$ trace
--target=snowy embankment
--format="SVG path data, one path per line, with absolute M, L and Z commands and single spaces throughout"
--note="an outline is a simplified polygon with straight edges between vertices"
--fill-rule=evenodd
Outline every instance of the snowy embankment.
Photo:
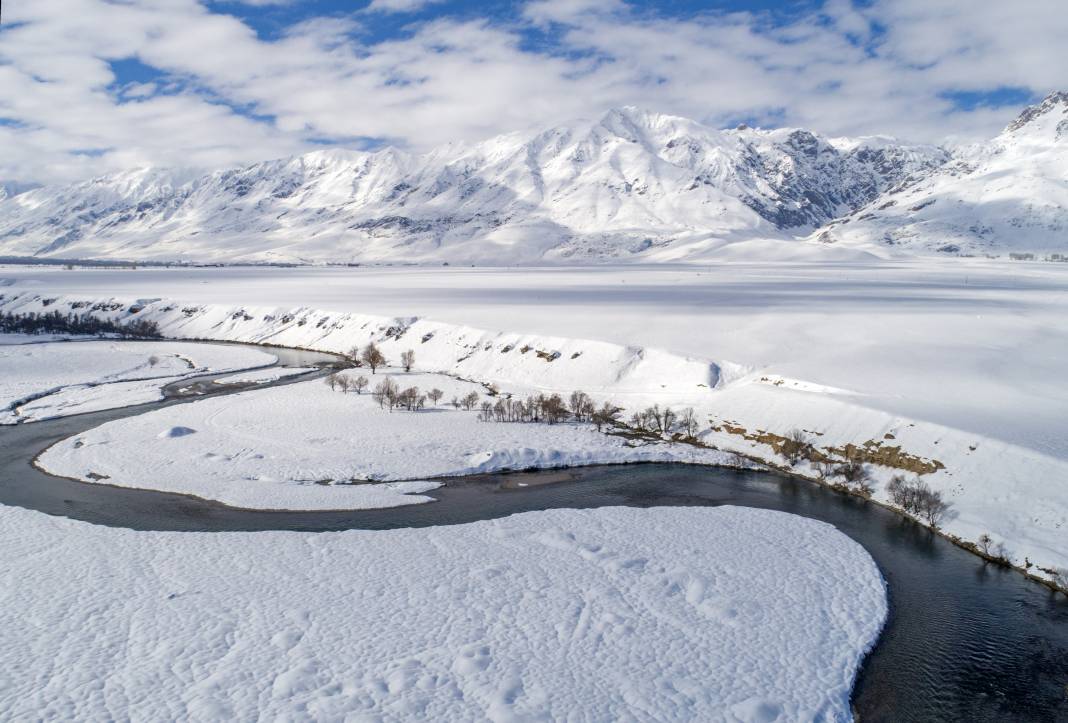
M 874 643 L 887 614 L 884 582 L 867 552 L 831 526 L 779 512 L 731 507 L 571 510 L 526 513 L 502 519 L 441 528 L 327 533 L 151 533 L 99 527 L 4 506 L 0 510 L 0 543 L 6 551 L 0 581 L 0 718 L 189 720 L 314 719 L 438 720 L 617 719 L 849 720 L 849 693 L 863 655 Z
M 727 454 L 686 445 L 644 444 L 598 433 L 591 425 L 482 422 L 477 413 L 442 404 L 415 412 L 382 410 L 370 395 L 333 391 L 319 380 L 268 389 L 256 390 L 167 408 L 110 422 L 55 444 L 41 455 L 37 464 L 53 474 L 112 485 L 186 493 L 241 508 L 298 510 L 376 508 L 430 501 L 419 494 L 439 486 L 426 478 L 523 469 L 642 461 L 727 462 Z M 484 388 L 442 375 L 380 371 L 375 376 L 363 371 L 374 385 L 389 377 L 401 387 L 439 388 L 447 401 Z
M 35 338 L 27 335 L 9 335 L 15 337 L 0 345 L 0 424 L 11 424 L 156 401 L 162 397 L 162 388 L 172 382 L 195 375 L 265 366 L 277 361 L 273 354 L 232 346 L 167 342 L 80 341 L 75 342 L 21 343 Z
M 505 293 L 491 310 L 493 319 L 544 327 L 546 313 L 556 318 L 551 326 L 619 337 L 664 339 L 683 348 L 722 347 L 753 364 L 749 367 L 642 347 L 546 335 L 499 332 L 417 318 L 397 318 L 311 309 L 200 304 L 148 299 L 109 300 L 51 296 L 49 309 L 88 309 L 107 318 L 153 320 L 167 337 L 235 340 L 340 352 L 375 341 L 394 362 L 405 348 L 415 350 L 418 369 L 498 384 L 502 391 L 584 391 L 633 411 L 652 404 L 695 408 L 702 422 L 702 439 L 720 448 L 784 465 L 776 446 L 794 429 L 804 430 L 810 443 L 834 460 L 858 454 L 872 472 L 875 498 L 886 503 L 885 485 L 893 475 L 919 475 L 952 506 L 941 528 L 971 542 L 986 534 L 1007 545 L 1007 555 L 1015 564 L 1068 567 L 1068 447 L 1057 431 L 1067 422 L 1055 380 L 1063 341 L 1056 322 L 1058 276 L 1046 272 L 1025 278 L 1018 292 L 1001 270 L 968 265 L 975 277 L 950 284 L 941 269 L 926 277 L 889 269 L 846 269 L 866 282 L 834 281 L 804 269 L 784 269 L 781 283 L 763 271 L 736 283 L 718 270 L 707 288 L 700 270 L 659 269 L 628 272 L 553 272 L 551 293 L 584 304 L 573 318 L 560 318 L 561 306 L 540 310 L 538 285 L 516 298 Z M 0 297 L 0 312 L 42 312 L 44 298 L 29 281 Z M 417 273 L 419 283 L 435 281 L 427 272 L 399 272 L 383 277 L 365 276 L 380 293 Z M 264 298 L 256 276 L 226 289 Z M 1005 355 L 1006 338 L 1040 350 L 1031 356 Z M 591 305 L 590 294 L 612 301 L 626 298 L 635 310 Z M 529 283 L 528 274 L 494 273 L 510 288 Z M 58 289 L 64 276 L 58 273 L 34 281 Z M 443 284 L 472 283 L 482 277 L 464 274 Z M 698 305 L 680 308 L 664 300 L 693 298 Z M 478 317 L 480 305 L 466 304 L 462 315 Z M 336 295 L 336 279 L 325 275 L 321 283 Z M 180 274 L 174 288 L 195 288 Z M 294 290 L 279 280 L 281 294 L 293 297 Z M 152 275 L 156 287 L 171 277 Z M 1018 312 L 1011 299 L 1026 298 Z M 437 291 L 443 305 L 453 297 Z

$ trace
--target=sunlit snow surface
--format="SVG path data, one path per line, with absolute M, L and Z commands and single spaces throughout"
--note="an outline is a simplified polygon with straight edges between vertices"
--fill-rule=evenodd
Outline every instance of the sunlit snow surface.
M 98 527 L 2 506 L 0 540 L 5 552 L 0 572 L 0 717 L 7 719 L 249 720 L 253 719 L 390 720 L 846 720 L 849 692 L 862 655 L 873 644 L 887 613 L 884 584 L 866 551 L 829 525 L 778 512 L 739 508 L 614 508 L 526 513 L 498 520 L 438 528 L 328 533 L 150 533 Z
M 441 375 L 390 371 L 373 375 L 364 371 L 373 386 L 388 376 L 402 388 L 417 386 L 425 393 L 435 386 L 444 392 L 444 402 L 416 412 L 382 410 L 368 394 L 333 392 L 320 380 L 198 401 L 110 422 L 57 443 L 41 456 L 38 464 L 54 474 L 115 485 L 186 493 L 244 508 L 267 509 L 367 509 L 425 502 L 430 498 L 418 494 L 439 486 L 422 478 L 536 468 L 644 461 L 724 463 L 728 455 L 683 444 L 651 445 L 600 434 L 590 425 L 480 422 L 478 412 L 452 408 L 448 401 L 485 388 Z

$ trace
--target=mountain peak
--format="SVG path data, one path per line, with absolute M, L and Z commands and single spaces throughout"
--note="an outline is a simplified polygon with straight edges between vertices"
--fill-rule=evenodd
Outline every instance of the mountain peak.
M 1029 106 L 1022 111 L 1019 116 L 1004 129 L 1003 133 L 1014 133 L 1022 129 L 1026 126 L 1033 126 L 1035 121 L 1046 116 L 1051 113 L 1059 113 L 1063 115 L 1068 115 L 1068 92 L 1060 91 L 1054 91 L 1045 97 L 1042 102 Z

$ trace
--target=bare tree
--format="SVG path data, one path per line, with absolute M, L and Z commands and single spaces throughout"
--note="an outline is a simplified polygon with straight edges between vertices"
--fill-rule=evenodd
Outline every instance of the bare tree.
M 409 349 L 401 353 L 401 363 L 405 371 L 406 372 L 410 372 L 412 367 L 414 364 L 415 355 L 413 350 Z
M 782 444 L 782 454 L 789 460 L 791 464 L 795 464 L 803 458 L 810 458 L 810 453 L 811 445 L 806 434 L 801 430 L 795 428 L 788 433 L 785 440 Z
M 359 346 L 354 345 L 354 346 L 350 348 L 346 355 L 350 362 L 358 366 L 360 365 L 361 361 L 360 350 Z
M 362 394 L 362 391 L 368 386 L 369 382 L 365 376 L 360 375 L 351 381 L 351 388 L 355 389 L 358 394 Z
M 428 398 L 436 407 L 444 394 L 441 389 L 433 388 L 427 393 Z
M 397 398 L 398 405 L 403 407 L 409 411 L 415 411 L 419 405 L 420 393 L 418 387 L 410 387 L 398 393 Z
M 375 401 L 382 407 L 388 406 L 391 412 L 395 405 L 397 396 L 399 390 L 397 385 L 392 379 L 387 377 L 380 382 L 374 389 L 372 395 Z
M 386 359 L 378 347 L 372 342 L 365 347 L 362 353 L 361 358 L 362 362 L 372 369 L 372 374 L 375 374 L 377 368 L 386 364 Z
M 937 528 L 949 509 L 949 504 L 943 500 L 941 493 L 928 488 L 921 492 L 922 503 L 920 511 L 920 516 L 933 528 Z
M 561 397 L 556 393 L 542 400 L 541 407 L 542 413 L 549 424 L 553 424 L 564 420 L 568 416 L 568 411 Z
M 458 397 L 454 396 L 451 401 L 450 403 L 455 409 L 459 409 L 461 407 L 461 403 Z
M 337 386 L 342 392 L 347 394 L 350 391 L 352 384 L 351 380 L 346 376 L 340 374 L 337 382 Z
M 692 440 L 696 438 L 697 433 L 699 430 L 699 422 L 696 414 L 693 408 L 686 408 L 680 416 L 680 423 L 685 438 Z
M 472 410 L 479 401 L 479 396 L 477 392 L 472 391 L 461 399 L 460 402 L 464 409 L 468 411 Z
M 569 400 L 569 406 L 572 413 L 579 422 L 585 421 L 593 412 L 595 408 L 592 400 L 589 395 L 582 391 L 575 391 L 571 393 Z
M 494 405 L 488 401 L 483 401 L 481 404 L 480 410 L 478 418 L 481 421 L 492 421 L 494 418 Z
M 338 380 L 338 376 L 336 372 L 325 377 L 324 381 L 331 391 L 336 391 Z
M 985 555 L 989 555 L 991 552 L 991 548 L 993 544 L 993 540 L 989 534 L 985 533 L 978 538 L 977 545 L 980 551 Z
M 606 401 L 602 405 L 600 409 L 593 413 L 591 419 L 596 426 L 598 431 L 601 431 L 603 426 L 614 424 L 622 412 L 620 408 Z

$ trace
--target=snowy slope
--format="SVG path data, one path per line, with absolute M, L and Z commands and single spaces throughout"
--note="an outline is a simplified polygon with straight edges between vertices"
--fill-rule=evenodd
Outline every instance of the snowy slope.
M 498 520 L 435 528 L 327 533 L 156 533 L 99 527 L 3 506 L 0 510 L 0 542 L 7 554 L 0 570 L 0 718 L 7 720 L 295 720 L 469 721 L 580 720 L 850 720 L 849 693 L 862 656 L 874 643 L 888 612 L 884 583 L 869 554 L 831 526 L 784 513 L 734 507 L 570 510 L 527 513 Z
M 892 189 L 863 208 L 817 232 L 813 237 L 823 242 L 862 246 L 875 245 L 891 251 L 993 254 L 1015 251 L 1046 253 L 1068 252 L 1068 93 L 1052 93 L 1041 103 L 1027 109 L 992 141 L 959 150 L 952 161 L 917 182 Z
M 0 201 L 0 256 L 249 262 L 446 262 L 517 263 L 539 260 L 630 258 L 674 259 L 692 257 L 731 240 L 788 239 L 865 205 L 881 192 L 921 176 L 946 161 L 946 152 L 936 147 L 905 145 L 882 138 L 829 141 L 805 130 L 712 129 L 694 121 L 628 108 L 613 110 L 597 121 L 501 136 L 475 145 L 452 144 L 419 156 L 389 148 L 375 153 L 328 150 L 200 176 L 157 169 L 133 170 L 63 187 L 38 188 Z

